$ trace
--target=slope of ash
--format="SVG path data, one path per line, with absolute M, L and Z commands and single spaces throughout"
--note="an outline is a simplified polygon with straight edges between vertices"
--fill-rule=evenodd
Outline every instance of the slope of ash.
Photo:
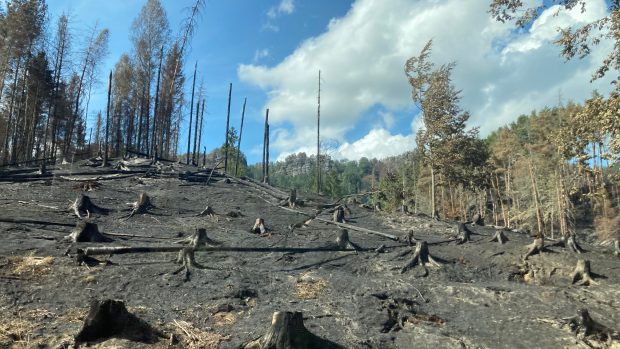
M 92 347 L 151 348 L 239 348 L 269 332 L 273 312 L 302 312 L 305 327 L 313 334 L 347 348 L 525 348 L 620 347 L 617 337 L 620 321 L 620 260 L 605 246 L 581 243 L 586 252 L 577 254 L 546 240 L 547 249 L 524 260 L 527 245 L 535 241 L 530 236 L 505 230 L 506 243 L 490 242 L 497 228 L 465 225 L 471 232 L 469 242 L 458 243 L 456 222 L 433 221 L 423 216 L 382 214 L 349 202 L 345 216 L 350 244 L 339 252 L 337 241 L 343 227 L 330 223 L 334 207 L 329 198 L 297 192 L 295 206 L 287 203 L 288 192 L 215 172 L 171 163 L 152 165 L 145 160 L 132 160 L 107 168 L 58 166 L 45 175 L 37 175 L 35 169 L 5 170 L 0 176 L 0 347 L 64 348 L 73 345 L 94 300 L 122 300 L 130 312 L 156 329 L 156 340 L 144 341 L 122 334 L 93 341 Z M 177 251 L 199 228 L 207 231 L 209 250 L 195 252 L 195 266 L 182 267 L 176 263 Z M 172 247 L 171 251 L 82 256 L 86 247 Z M 94 223 L 99 234 L 108 242 L 72 242 L 71 234 L 87 225 L 79 222 Z M 593 282 L 573 283 L 572 274 L 579 259 L 590 261 Z M 415 263 L 410 263 L 423 240 L 436 264 L 426 263 L 423 252 Z M 599 326 L 584 331 L 579 314 L 583 309 Z M 133 212 L 142 192 L 148 196 L 148 205 Z M 264 231 L 251 231 L 258 217 L 264 219 Z M 89 205 L 77 209 L 83 194 L 89 198 Z M 374 233 L 397 236 L 398 242 Z M 409 230 L 415 243 L 409 243 Z

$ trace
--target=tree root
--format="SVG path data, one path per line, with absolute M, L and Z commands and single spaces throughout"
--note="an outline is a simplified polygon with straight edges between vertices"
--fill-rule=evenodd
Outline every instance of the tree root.
M 151 202 L 150 198 L 146 193 L 142 192 L 143 193 L 140 193 L 137 201 L 132 203 L 127 204 L 131 206 L 131 212 L 128 216 L 127 218 L 130 218 L 136 214 L 140 214 L 147 213 L 150 208 L 154 207 Z
M 105 340 L 113 337 L 127 339 L 133 341 L 151 344 L 156 343 L 163 334 L 159 331 L 155 329 L 143 320 L 128 312 L 123 301 L 106 299 L 102 301 L 93 301 L 90 305 L 90 309 L 88 314 L 85 319 L 81 329 L 75 337 L 76 348 L 80 343 L 99 341 Z
M 613 330 L 602 324 L 592 319 L 587 309 L 583 309 L 580 309 L 578 315 L 572 318 L 564 319 L 572 332 L 575 334 L 578 339 L 585 339 L 589 337 L 602 341 L 605 341 L 609 344 L 611 344 L 612 339 L 618 335 Z
M 572 280 L 572 284 L 582 285 L 587 286 L 591 284 L 598 284 L 593 279 L 590 266 L 590 260 L 579 259 L 574 270 L 571 276 Z
M 428 271 L 425 264 L 431 264 L 432 266 L 441 267 L 441 264 L 434 259 L 430 254 L 428 249 L 428 245 L 426 241 L 419 241 L 417 244 L 416 249 L 414 250 L 412 259 L 401 269 L 401 274 L 405 272 L 419 264 L 424 268 L 425 272 L 424 276 L 428 276 Z
M 508 240 L 508 239 L 503 232 L 504 231 L 499 230 L 498 232 L 497 230 L 493 237 L 488 241 L 491 242 L 497 242 L 501 245 L 507 242 Z
M 531 256 L 540 253 L 544 250 L 544 238 L 542 237 L 537 237 L 532 243 L 526 246 L 528 250 L 522 259 L 526 260 Z
M 80 194 L 71 205 L 70 205 L 68 209 L 73 211 L 76 216 L 81 219 L 84 214 L 86 218 L 90 218 L 90 214 L 93 213 L 108 214 L 109 210 L 100 207 L 94 204 L 90 198 L 84 194 Z
M 101 242 L 105 243 L 115 241 L 110 238 L 103 235 L 99 232 L 97 224 L 84 221 L 80 221 L 77 225 L 75 229 L 67 236 L 65 236 L 64 240 L 68 240 L 73 243 L 82 242 Z
M 305 348 L 343 349 L 343 347 L 335 343 L 317 336 L 306 329 L 303 322 L 303 317 L 301 312 L 273 312 L 271 327 L 265 335 L 242 345 L 242 349 L 282 349 Z

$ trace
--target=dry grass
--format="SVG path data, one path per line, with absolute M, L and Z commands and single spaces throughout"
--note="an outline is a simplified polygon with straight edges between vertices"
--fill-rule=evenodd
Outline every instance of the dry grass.
M 301 275 L 297 280 L 295 285 L 296 291 L 296 296 L 301 299 L 315 299 L 318 295 L 327 285 L 327 281 L 317 276 L 312 272 L 306 272 Z
M 215 325 L 220 327 L 224 327 L 229 326 L 235 323 L 237 319 L 237 315 L 235 313 L 231 312 L 220 312 L 215 314 L 214 313 L 213 317 L 215 321 Z
M 86 308 L 71 308 L 64 312 L 65 313 L 58 317 L 62 320 L 71 323 L 81 323 L 88 313 L 88 309 Z
M 7 265 L 12 275 L 20 275 L 41 276 L 50 273 L 52 269 L 51 266 L 54 262 L 54 257 L 48 256 L 44 257 L 36 256 L 33 254 L 26 256 L 15 256 L 7 257 Z
M 30 347 L 30 332 L 35 329 L 35 325 L 32 322 L 28 321 L 20 316 L 16 318 L 0 321 L 0 347 L 5 348 L 26 348 Z
M 204 331 L 194 326 L 193 324 L 186 321 L 179 321 L 176 320 L 172 323 L 173 331 L 178 337 L 183 348 L 194 349 L 218 349 L 221 342 L 226 341 L 230 339 L 230 335 L 223 335 L 216 332 L 212 332 Z

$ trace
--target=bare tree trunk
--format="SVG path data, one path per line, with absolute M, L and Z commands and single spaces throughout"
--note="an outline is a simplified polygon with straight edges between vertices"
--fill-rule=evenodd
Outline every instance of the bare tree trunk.
M 228 136 L 229 129 L 230 113 L 231 99 L 232 87 L 232 83 L 230 83 L 229 88 L 228 100 L 227 115 L 226 128 L 225 139 L 224 160 L 224 172 L 228 171 L 228 159 L 229 139 L 229 134 Z
M 320 156 L 320 103 L 321 81 L 321 72 L 319 69 L 318 86 L 318 95 L 317 118 L 317 145 L 316 172 L 317 170 L 316 177 L 316 186 L 317 194 L 320 194 L 321 188 L 321 179 Z
M 191 100 L 189 110 L 190 108 L 190 114 L 189 127 L 188 134 L 187 149 L 186 164 L 189 165 L 190 161 L 190 153 L 191 135 L 192 125 L 193 109 L 193 105 L 195 89 L 196 73 L 197 67 L 197 63 L 196 61 L 193 77 L 192 89 Z
M 266 112 L 265 123 L 263 143 L 263 160 L 262 158 L 263 165 L 263 177 L 262 179 L 264 183 L 266 182 L 267 178 L 267 147 L 268 147 L 267 143 L 268 127 L 268 122 L 269 110 L 267 107 Z
M 158 142 L 162 139 L 161 135 L 158 135 L 159 129 L 162 127 L 159 124 L 160 120 L 159 113 L 159 95 L 161 75 L 161 71 L 163 56 L 163 44 L 160 49 L 160 57 L 158 71 L 156 86 L 155 101 L 153 120 L 153 125 L 151 141 L 151 149 L 154 157 L 156 158 L 158 149 L 157 148 Z
M 544 224 L 542 220 L 542 214 L 540 206 L 539 195 L 537 186 L 534 174 L 533 165 L 530 158 L 528 161 L 529 166 L 529 170 L 531 181 L 533 196 L 535 204 L 537 224 L 539 233 L 544 235 Z
M 196 114 L 195 121 L 194 134 L 194 138 L 192 156 L 192 164 L 196 165 L 197 167 L 198 163 L 198 160 L 196 156 L 196 151 L 198 135 L 199 135 L 198 130 L 199 125 L 200 105 L 200 98 L 196 103 Z
M 247 98 L 244 98 L 244 102 L 242 110 L 242 116 L 241 121 L 240 130 L 237 147 L 237 152 L 235 168 L 235 176 L 238 176 L 238 167 L 240 159 L 240 148 L 243 131 L 244 119 L 245 110 L 246 106 Z
M 3 164 L 7 164 L 9 160 L 9 136 L 11 132 L 11 126 L 14 109 L 15 100 L 17 92 L 18 75 L 20 69 L 21 59 L 18 58 L 13 81 L 13 89 L 11 92 L 11 98 L 9 104 L 8 121 L 7 119 L 5 138 L 3 144 Z
M 108 88 L 107 103 L 106 117 L 105 140 L 105 147 L 103 157 L 103 161 L 102 166 L 105 166 L 104 167 L 108 165 L 108 143 L 109 133 L 110 111 L 110 106 L 112 82 L 112 71 L 110 71 L 109 78 Z

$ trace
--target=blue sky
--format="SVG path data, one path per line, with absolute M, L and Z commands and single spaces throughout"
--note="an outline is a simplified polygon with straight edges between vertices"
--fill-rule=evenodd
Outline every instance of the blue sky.
M 417 53 L 429 39 L 434 38 L 433 59 L 438 65 L 455 60 L 454 83 L 462 92 L 462 107 L 471 112 L 470 126 L 479 126 L 483 135 L 536 109 L 557 104 L 560 95 L 566 100 L 584 101 L 595 88 L 603 92 L 609 90 L 608 80 L 589 83 L 590 76 L 610 46 L 605 42 L 586 59 L 564 63 L 552 41 L 557 37 L 557 27 L 585 23 L 605 14 L 605 0 L 591 0 L 587 12 L 574 11 L 552 16 L 553 8 L 525 31 L 516 32 L 512 26 L 495 22 L 487 16 L 487 2 L 479 0 L 357 0 L 353 1 L 309 0 L 272 0 L 268 1 L 230 0 L 207 0 L 184 68 L 190 82 L 194 62 L 198 62 L 198 83 L 203 80 L 207 101 L 207 117 L 203 135 L 208 151 L 223 143 L 229 82 L 233 83 L 231 125 L 239 127 L 243 97 L 248 97 L 242 149 L 252 163 L 260 161 L 264 110 L 270 107 L 272 158 L 280 158 L 297 151 L 315 152 L 317 74 L 322 70 L 322 134 L 326 143 L 325 151 L 336 158 L 383 157 L 397 154 L 413 148 L 416 131 L 422 126 L 411 101 L 403 67 L 407 58 Z M 130 52 L 129 28 L 146 0 L 116 0 L 96 1 L 74 0 L 48 0 L 52 24 L 63 11 L 71 15 L 71 25 L 77 48 L 84 39 L 83 34 L 96 23 L 111 30 L 110 51 L 101 69 L 102 78 L 110 70 L 123 52 Z M 192 0 L 162 0 L 172 31 L 176 32 Z M 105 108 L 105 84 L 101 83 L 92 93 L 90 116 Z M 180 144 L 186 144 L 186 138 L 182 137 Z

